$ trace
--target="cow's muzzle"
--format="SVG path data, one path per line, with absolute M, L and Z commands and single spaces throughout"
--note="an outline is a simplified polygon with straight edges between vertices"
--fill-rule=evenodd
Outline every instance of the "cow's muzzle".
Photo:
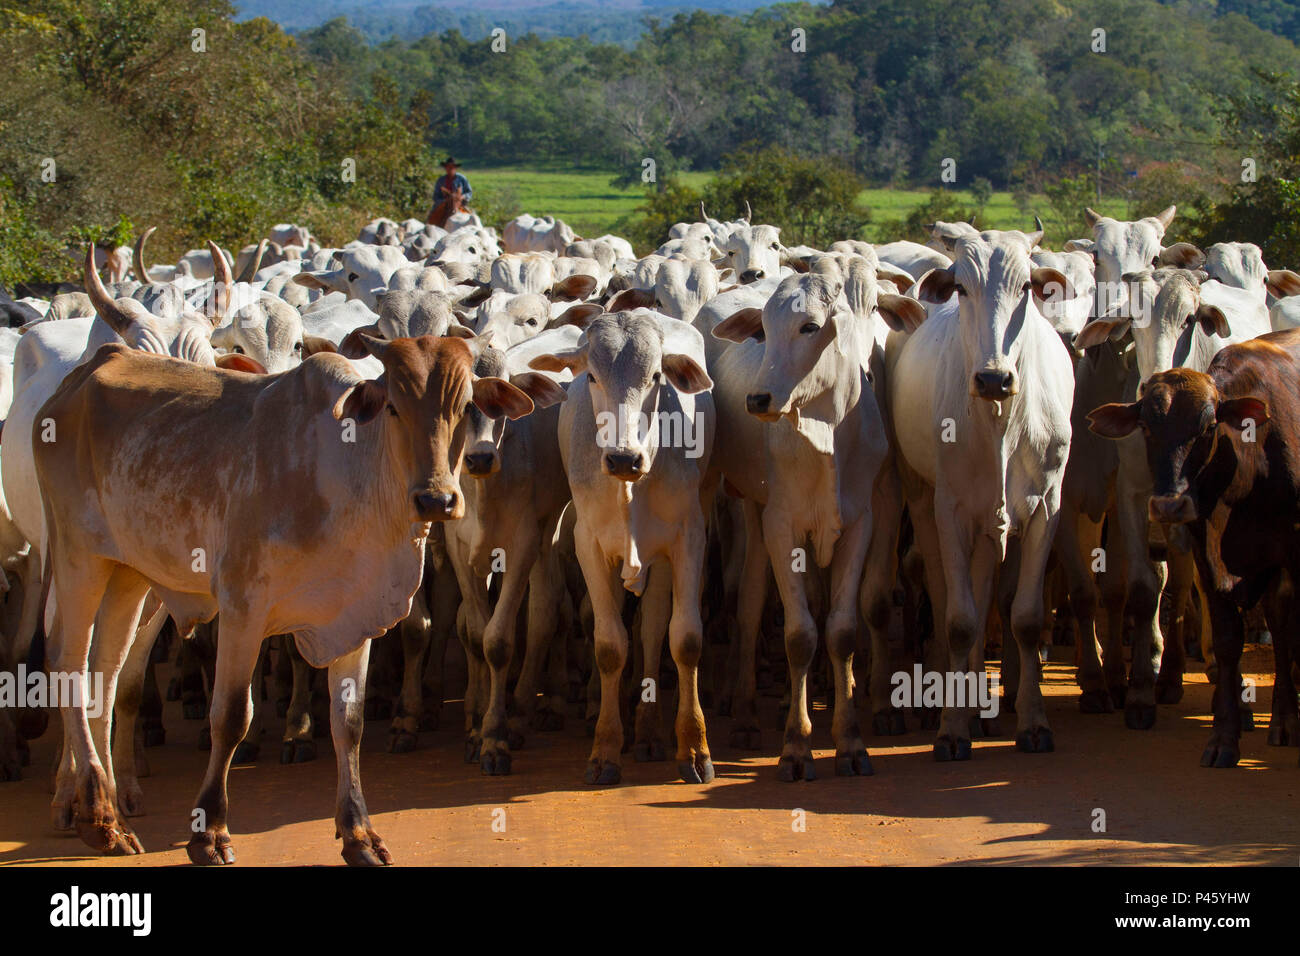
M 1190 497 L 1184 494 L 1161 496 L 1152 495 L 1148 502 L 1148 516 L 1151 521 L 1169 524 L 1183 524 L 1195 520 L 1197 516 L 1195 506 Z
M 464 454 L 464 463 L 466 471 L 472 476 L 478 478 L 487 477 L 499 471 L 499 460 L 495 452 L 477 452 Z
M 1007 370 L 984 370 L 975 373 L 973 380 L 973 394 L 978 398 L 990 401 L 1002 401 L 1018 393 L 1018 384 L 1014 372 Z
M 460 499 L 456 492 L 421 490 L 412 494 L 412 501 L 419 521 L 445 521 L 459 517 Z
M 754 392 L 746 395 L 746 408 L 749 413 L 763 420 L 773 420 L 779 417 L 779 410 L 774 408 L 773 395 L 769 392 Z
M 750 284 L 765 277 L 765 270 L 748 269 L 741 273 L 739 279 L 741 284 Z
M 638 480 L 645 474 L 646 458 L 643 453 L 609 452 L 604 455 L 603 462 L 606 474 L 626 481 L 633 482 Z

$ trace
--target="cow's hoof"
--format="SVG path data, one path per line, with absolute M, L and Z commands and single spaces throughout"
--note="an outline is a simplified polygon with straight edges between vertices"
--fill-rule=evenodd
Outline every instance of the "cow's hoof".
M 939 762 L 960 761 L 970 760 L 972 748 L 970 739 L 952 737 L 951 735 L 944 735 L 937 738 L 933 746 L 934 759 Z
M 1235 743 L 1225 745 L 1212 739 L 1203 752 L 1201 759 L 1201 766 L 1217 768 L 1231 768 L 1236 766 L 1240 757 L 1239 748 Z
M 564 714 L 548 708 L 536 710 L 530 721 L 531 729 L 542 732 L 553 732 L 562 730 L 564 726 Z
M 213 833 L 205 832 L 193 836 L 187 844 L 187 853 L 192 863 L 201 866 L 229 865 L 237 862 L 229 835 L 222 834 L 220 838 L 214 838 Z
M 1114 709 L 1118 709 L 1125 706 L 1127 698 L 1127 686 L 1123 685 L 1118 685 L 1109 687 L 1109 691 Z
M 934 730 L 938 728 L 940 722 L 941 712 L 938 708 L 926 708 L 920 709 L 920 726 L 922 730 Z
M 282 743 L 280 758 L 281 764 L 295 764 L 309 762 L 316 759 L 316 746 L 313 740 L 287 740 Z
M 1270 724 L 1269 733 L 1267 743 L 1271 746 L 1295 746 L 1300 745 L 1300 718 L 1295 715 L 1289 715 Z
M 391 866 L 393 862 L 391 854 L 379 836 L 370 830 L 368 841 L 352 839 L 345 840 L 341 854 L 349 866 Z
M 1113 713 L 1114 707 L 1110 693 L 1105 690 L 1090 690 L 1081 692 L 1079 703 L 1080 712 L 1087 714 L 1102 714 Z
M 1157 682 L 1155 689 L 1156 702 L 1160 704 L 1171 705 L 1179 703 L 1183 699 L 1184 690 L 1180 679 L 1178 683 L 1168 682 Z
M 1131 702 L 1125 706 L 1125 724 L 1128 729 L 1135 730 L 1149 730 L 1153 728 L 1156 722 L 1156 708 L 1154 704 L 1142 704 L 1135 702 Z
M 255 762 L 260 754 L 260 745 L 256 743 L 245 740 L 239 743 L 236 747 L 232 758 L 233 764 L 243 764 Z
M 60 832 L 66 832 L 73 829 L 73 811 L 70 803 L 54 802 L 51 806 L 51 825 L 54 830 Z
M 200 731 L 198 739 L 198 748 L 202 751 L 206 752 L 211 750 L 211 734 L 210 725 L 205 725 Z
M 1043 753 L 1054 752 L 1054 734 L 1048 727 L 1034 727 L 1018 732 L 1015 745 L 1020 752 L 1031 753 Z
M 712 781 L 716 775 L 710 756 L 701 754 L 695 757 L 694 761 L 680 761 L 678 768 L 680 778 L 684 783 L 706 784 Z
M 837 776 L 871 776 L 874 772 L 867 751 L 863 749 L 852 753 L 837 753 L 835 760 L 835 772 Z
M 507 751 L 500 751 L 484 749 L 480 759 L 480 767 L 483 775 L 500 776 L 509 775 L 511 771 L 511 754 Z
M 86 845 L 106 856 L 122 856 L 143 853 L 143 848 L 132 831 L 109 814 L 97 819 L 76 819 L 75 827 L 77 834 Z
M 118 787 L 118 807 L 124 817 L 139 817 L 145 814 L 142 790 L 138 782 L 121 780 Z
M 207 715 L 207 709 L 204 701 L 196 701 L 191 699 L 183 702 L 182 711 L 184 719 L 189 720 L 203 720 Z
M 666 751 L 664 743 L 661 739 L 654 738 L 649 740 L 642 740 L 634 742 L 633 751 L 634 759 L 638 762 L 656 762 L 666 760 Z
M 387 749 L 389 753 L 407 753 L 414 752 L 417 748 L 417 735 L 404 730 L 395 730 L 390 733 Z
M 793 782 L 798 780 L 813 781 L 816 777 L 813 758 L 811 754 L 799 756 L 784 753 L 778 761 L 778 779 L 784 782 Z
M 466 738 L 465 745 L 465 762 L 470 764 L 479 762 L 481 744 L 481 738 L 475 735 L 471 735 Z
M 600 786 L 611 786 L 618 785 L 621 781 L 621 766 L 610 761 L 593 760 L 589 761 L 584 777 L 585 783 Z
M 755 726 L 738 726 L 732 728 L 729 738 L 729 742 L 731 746 L 739 749 L 755 751 L 761 749 L 761 730 Z
M 892 736 L 903 735 L 907 732 L 904 714 L 901 710 L 891 709 L 873 714 L 872 722 L 873 734 L 880 736 Z

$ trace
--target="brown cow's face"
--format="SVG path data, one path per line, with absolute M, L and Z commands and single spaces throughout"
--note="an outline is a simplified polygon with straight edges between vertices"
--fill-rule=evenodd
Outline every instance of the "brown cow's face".
M 415 521 L 439 521 L 463 517 L 465 504 L 459 490 L 459 474 L 465 441 L 464 419 L 472 403 L 490 418 L 505 417 L 516 418 L 531 412 L 534 404 L 524 392 L 497 377 L 476 378 L 472 371 L 474 355 L 465 339 L 424 337 L 387 342 L 366 336 L 361 339 L 368 351 L 382 362 L 386 371 L 380 381 L 359 386 L 359 421 L 382 414 L 393 435 L 393 442 L 408 475 L 407 493 Z
M 1209 375 L 1181 368 L 1156 374 L 1143 386 L 1139 401 L 1129 404 L 1112 404 L 1099 407 L 1088 415 L 1091 429 L 1104 437 L 1121 438 L 1140 430 L 1144 438 L 1148 462 L 1153 479 L 1153 493 L 1147 506 L 1152 521 L 1177 524 L 1193 521 L 1200 517 L 1193 497 L 1189 492 L 1192 483 L 1214 454 L 1222 433 L 1219 424 L 1240 429 L 1249 419 L 1260 425 L 1268 419 L 1266 405 L 1257 398 L 1223 399 Z

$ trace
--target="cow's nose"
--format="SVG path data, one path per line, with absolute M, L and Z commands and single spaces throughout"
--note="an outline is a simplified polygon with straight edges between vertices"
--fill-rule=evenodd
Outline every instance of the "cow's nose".
M 1010 371 L 986 370 L 975 373 L 974 378 L 975 393 L 980 398 L 993 401 L 999 401 L 1007 398 L 1015 393 L 1015 380 L 1014 373 Z
M 1157 522 L 1169 524 L 1182 524 L 1194 520 L 1196 516 L 1196 509 L 1190 498 L 1184 494 L 1177 495 L 1151 496 L 1148 502 L 1148 515 L 1150 520 Z
M 758 270 L 750 269 L 743 271 L 740 275 L 740 282 L 743 284 L 748 284 L 763 278 L 765 274 L 764 270 Z
M 417 513 L 421 521 L 441 521 L 453 518 L 457 503 L 457 495 L 450 492 L 436 492 L 422 491 L 413 494 L 413 502 Z
M 635 479 L 640 477 L 645 466 L 645 456 L 640 453 L 627 453 L 611 452 L 604 456 L 606 471 L 612 476 L 627 479 Z
M 470 475 L 478 477 L 490 475 L 494 469 L 496 457 L 492 452 L 478 452 L 474 453 L 467 453 L 464 457 L 465 467 Z
M 746 405 L 747 411 L 751 414 L 759 415 L 767 413 L 771 407 L 772 397 L 770 393 L 751 393 L 746 396 Z

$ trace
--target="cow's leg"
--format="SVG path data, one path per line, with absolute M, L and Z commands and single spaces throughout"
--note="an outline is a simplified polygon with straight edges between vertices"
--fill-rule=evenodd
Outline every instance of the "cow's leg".
M 366 640 L 358 649 L 331 662 L 328 668 L 331 732 L 336 756 L 338 779 L 336 802 L 336 837 L 343 840 L 342 856 L 349 865 L 391 865 L 392 857 L 381 838 L 372 827 L 362 790 L 359 762 L 359 750 L 364 728 L 364 698 L 371 641 Z
M 600 696 L 599 715 L 595 724 L 593 746 L 584 778 L 588 784 L 613 785 L 620 782 L 623 733 L 620 709 L 620 683 L 628 652 L 628 635 L 621 618 L 620 578 L 601 552 L 592 535 L 579 523 L 575 530 L 575 548 L 588 588 L 594 620 L 594 656 L 600 679 Z
M 1150 494 L 1149 487 L 1135 489 L 1130 488 L 1120 496 L 1119 507 L 1121 529 L 1126 555 L 1128 578 L 1127 612 L 1132 615 L 1135 624 L 1130 681 L 1125 703 L 1125 725 L 1131 729 L 1149 729 L 1154 726 L 1156 718 L 1155 691 L 1155 666 L 1163 651 L 1158 619 L 1158 608 L 1165 577 L 1163 564 L 1150 561 L 1148 554 L 1148 528 L 1146 504 Z M 1125 484 L 1123 477 L 1121 468 L 1121 485 Z
M 106 854 L 127 854 L 144 852 L 138 840 L 116 810 L 117 800 L 110 741 L 113 708 L 119 676 L 132 646 L 148 585 L 133 569 L 91 559 L 74 571 L 71 562 L 56 558 L 55 580 L 63 583 L 59 593 L 60 639 L 59 672 L 83 674 L 81 688 L 90 691 L 72 706 L 62 706 L 76 765 L 75 795 L 72 808 L 74 826 L 84 843 Z M 103 589 L 86 585 L 102 575 Z M 102 680 L 101 688 L 87 682 L 90 674 Z M 94 641 L 90 641 L 89 619 L 94 621 Z M 87 704 L 94 704 L 95 714 L 90 715 Z M 88 699 L 99 690 L 98 700 Z
M 396 713 L 393 719 L 387 748 L 389 753 L 406 753 L 416 749 L 420 721 L 423 705 L 422 697 L 425 656 L 429 650 L 431 623 L 423 588 L 419 588 L 413 597 L 410 613 L 397 626 L 403 654 L 402 682 Z
M 286 635 L 284 649 L 290 661 L 292 670 L 292 689 L 279 760 L 282 764 L 307 762 L 315 759 L 317 754 L 314 739 L 311 700 L 314 671 L 301 654 L 292 635 Z
M 552 653 L 562 659 L 563 640 L 554 640 L 560 621 L 560 603 L 565 597 L 563 583 L 550 542 L 553 529 L 543 528 L 538 555 L 529 572 L 527 599 L 525 654 L 514 692 L 514 713 L 509 719 L 511 740 L 522 740 L 527 727 L 543 730 L 561 729 L 563 723 L 563 712 L 550 698 L 544 698 L 539 711 L 538 694 L 544 691 L 544 669 Z
M 1077 646 L 1080 660 L 1076 678 L 1081 691 L 1080 710 L 1084 713 L 1111 713 L 1113 705 L 1102 668 L 1101 650 L 1096 633 L 1096 616 L 1099 596 L 1096 579 L 1092 571 L 1094 553 L 1100 548 L 1101 526 L 1063 503 L 1055 545 L 1067 583 L 1070 605 L 1076 622 Z
M 873 530 L 872 511 L 867 511 L 843 533 L 837 542 L 831 566 L 829 607 L 826 619 L 826 646 L 832 669 L 832 694 L 834 698 L 832 733 L 836 745 L 835 772 L 839 776 L 869 775 L 873 772 L 860 729 L 854 697 L 853 657 L 857 638 L 858 608 L 865 586 L 863 570 Z
M 898 544 L 902 521 L 902 495 L 892 455 L 882 467 L 873 492 L 871 536 L 860 593 L 861 613 L 870 633 L 871 648 L 869 685 L 873 732 L 882 735 L 906 734 L 905 711 L 892 705 L 889 654 L 889 628 L 893 612 L 893 594 L 898 575 Z
M 700 658 L 703 650 L 703 624 L 701 616 L 701 593 L 707 542 L 702 513 L 699 521 L 685 528 L 672 557 L 671 578 L 672 613 L 669 628 L 670 651 L 677 669 L 678 681 L 678 703 L 675 723 L 678 770 L 682 780 L 689 783 L 709 783 L 715 776 L 707 739 L 704 714 L 701 705 L 697 683 Z
M 986 535 L 972 535 L 968 528 L 960 524 L 953 511 L 954 503 L 936 501 L 936 523 L 942 555 L 947 607 L 946 629 L 948 648 L 947 671 L 963 680 L 968 689 L 973 689 L 974 674 L 970 669 L 971 654 L 976 641 L 983 639 L 999 558 L 994 541 Z M 945 701 L 933 750 L 936 761 L 967 760 L 971 758 L 970 721 L 977 711 L 973 706 L 957 706 L 956 697 Z M 969 704 L 970 693 L 966 693 L 964 703 Z
M 635 712 L 633 754 L 638 762 L 666 760 L 662 712 L 660 708 L 662 648 L 673 609 L 673 570 L 664 561 L 658 561 L 650 567 L 646 588 L 639 605 L 639 632 L 642 654 L 642 675 Z
M 1042 508 L 1032 516 L 1021 538 L 1019 573 L 1011 613 L 1011 630 L 1019 647 L 1020 669 L 1017 693 L 1017 748 L 1025 752 L 1049 752 L 1054 750 L 1054 739 L 1048 723 L 1040 685 L 1041 665 L 1038 648 L 1045 615 L 1043 582 L 1059 515 L 1047 516 Z
M 261 627 L 252 625 L 244 619 L 227 612 L 222 615 L 220 639 L 218 643 L 209 722 L 212 742 L 207 769 L 196 800 L 191 822 L 192 835 L 187 845 L 187 852 L 192 862 L 199 865 L 216 865 L 235 863 L 235 855 L 227 824 L 228 810 L 227 778 L 234 751 L 247 732 L 252 716 L 251 682 L 264 636 Z
M 265 693 L 265 670 L 270 650 L 269 641 L 264 641 L 260 648 L 251 686 L 253 705 L 253 713 L 249 728 L 244 738 L 237 747 L 232 759 L 233 763 L 250 763 L 256 760 L 260 751 L 260 742 L 265 730 L 266 708 L 263 704 Z
M 1123 707 L 1127 699 L 1128 679 L 1123 650 L 1124 625 L 1128 594 L 1128 559 L 1117 507 L 1112 507 L 1106 516 L 1107 542 L 1103 553 L 1106 571 L 1095 575 L 1106 617 L 1105 639 L 1102 643 L 1103 676 L 1114 708 Z
M 1275 670 L 1270 723 L 1267 743 L 1272 746 L 1300 746 L 1300 718 L 1297 706 L 1296 688 L 1292 673 L 1292 663 L 1296 649 L 1291 645 L 1297 632 L 1297 603 L 1293 581 L 1274 582 L 1265 598 L 1265 610 L 1268 629 L 1274 635 L 1273 644 Z
M 449 560 L 445 560 L 431 569 L 426 564 L 426 574 L 432 574 L 432 587 L 428 601 L 431 625 L 430 642 L 424 679 L 425 695 L 425 706 L 421 716 L 421 729 L 434 730 L 439 728 L 441 711 L 446 695 L 444 672 L 447 642 L 456 631 L 457 613 L 461 600 L 457 579 Z
M 143 794 L 139 782 L 140 770 L 137 766 L 136 743 L 136 723 L 142 697 L 145 677 L 154 644 L 167 618 L 167 611 L 155 597 L 151 597 L 152 612 L 138 630 L 131 644 L 122 669 L 113 709 L 115 726 L 112 750 L 113 778 L 116 784 L 117 806 L 126 817 L 143 815 Z
M 763 542 L 762 513 L 759 504 L 745 499 L 742 503 L 743 519 L 743 559 L 737 593 L 737 631 L 735 642 L 737 649 L 731 712 L 733 718 L 730 739 L 731 746 L 757 751 L 761 745 L 761 734 L 758 723 L 756 675 L 757 667 L 756 654 L 764 607 L 767 599 L 769 557 Z
M 770 503 L 762 515 L 763 538 L 767 547 L 777 587 L 785 613 L 784 629 L 790 681 L 788 686 L 789 704 L 785 726 L 783 750 L 778 765 L 778 776 L 782 781 L 811 780 L 816 778 L 811 743 L 811 721 L 808 710 L 808 676 L 817 645 L 817 626 L 809 608 L 804 576 L 810 571 L 794 571 L 793 549 L 807 542 L 795 540 L 789 517 Z
M 943 572 L 943 563 L 934 509 L 934 494 L 932 489 L 924 486 L 919 493 L 909 497 L 909 512 L 912 521 L 916 548 L 920 555 L 920 564 L 931 609 L 933 634 L 922 651 L 924 672 L 941 675 L 947 666 L 948 646 L 946 631 L 947 609 L 947 587 Z M 942 708 L 920 707 L 922 729 L 936 729 L 939 725 Z M 910 564 L 915 568 L 916 561 L 912 560 Z
M 1244 621 L 1234 604 L 1217 589 L 1211 589 L 1207 598 L 1213 622 L 1214 646 L 1219 673 L 1213 696 L 1214 718 L 1210 739 L 1202 753 L 1201 767 L 1227 768 L 1236 766 L 1240 756 L 1239 741 L 1241 730 L 1241 702 L 1242 684 L 1240 670 L 1240 658 L 1244 642 Z M 1202 580 L 1211 580 L 1210 575 L 1203 575 Z
M 506 550 L 507 559 L 505 569 L 501 574 L 500 592 L 483 631 L 483 653 L 489 673 L 489 691 L 483 720 L 480 753 L 480 766 L 483 773 L 491 775 L 510 774 L 511 758 L 507 717 L 507 683 L 515 643 L 517 619 L 540 543 L 535 530 L 531 533 L 520 527 Z M 523 746 L 521 737 L 517 746 Z
M 1155 700 L 1162 704 L 1176 704 L 1182 699 L 1186 654 L 1184 639 L 1186 616 L 1195 574 L 1194 561 L 1189 551 L 1170 542 L 1168 549 L 1168 592 L 1173 604 L 1170 633 L 1165 640 L 1155 690 Z

